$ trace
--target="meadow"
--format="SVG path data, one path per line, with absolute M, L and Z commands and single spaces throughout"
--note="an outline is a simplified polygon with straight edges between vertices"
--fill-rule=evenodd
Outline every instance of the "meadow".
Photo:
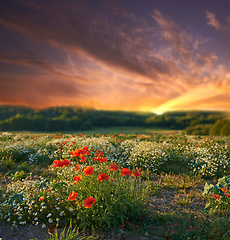
M 135 239 L 230 239 L 230 154 L 230 137 L 204 137 L 193 135 L 187 135 L 183 132 L 143 131 L 138 133 L 122 132 L 115 129 L 109 131 L 65 133 L 52 133 L 0 132 L 0 139 L 0 202 L 0 239 L 68 239 Z

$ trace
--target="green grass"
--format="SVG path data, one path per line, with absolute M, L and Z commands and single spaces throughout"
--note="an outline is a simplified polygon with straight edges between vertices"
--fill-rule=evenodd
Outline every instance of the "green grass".
M 121 126 L 123 127 L 95 127 L 95 128 L 91 130 L 77 131 L 60 131 L 61 133 L 66 134 L 77 134 L 81 133 L 85 135 L 98 134 L 123 134 L 121 133 L 128 134 L 133 134 L 131 133 L 140 134 L 149 134 L 153 133 L 160 134 L 167 134 L 165 135 L 172 134 L 176 134 L 182 132 L 179 130 L 173 130 L 165 128 L 154 128 L 134 127 L 125 127 Z M 34 135 L 38 134 L 40 135 L 53 134 L 56 132 L 44 132 L 28 131 L 25 131 L 21 132 L 10 132 L 14 134 L 20 133 L 26 135 Z M 1 131 L 0 133 L 1 135 Z

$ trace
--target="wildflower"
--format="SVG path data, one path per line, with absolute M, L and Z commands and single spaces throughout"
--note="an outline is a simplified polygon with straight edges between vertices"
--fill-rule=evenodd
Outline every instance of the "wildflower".
M 219 200 L 220 199 L 220 195 L 218 194 L 214 194 L 212 197 Z
M 116 181 L 114 180 L 116 179 L 113 178 L 109 179 L 111 182 Z
M 80 160 L 81 158 L 80 162 L 85 162 L 86 161 L 86 157 L 82 155 L 80 155 Z
M 72 194 L 70 194 L 68 199 L 69 201 L 73 201 L 78 197 L 78 193 L 73 191 L 72 190 Z
M 46 192 L 49 193 L 47 192 L 51 191 L 50 187 Z
M 123 229 L 123 226 L 122 225 L 118 225 L 119 228 L 122 229 Z
M 55 160 L 53 161 L 54 165 L 52 166 L 54 167 L 57 168 L 55 167 L 62 168 L 67 166 L 71 166 L 71 161 L 66 159 L 62 160 Z
M 46 226 L 43 222 L 42 227 L 43 228 L 47 227 Z
M 106 173 L 102 173 L 98 175 L 98 179 L 96 180 L 101 181 L 108 180 L 109 176 L 109 175 L 104 174 Z
M 80 164 L 79 164 L 75 166 L 75 171 L 77 172 L 80 168 Z
M 200 147 L 199 143 L 198 145 L 197 143 L 196 147 Z
M 47 216 L 47 218 L 51 217 L 52 215 L 50 212 Z
M 133 172 L 132 175 L 134 177 L 140 177 L 140 173 L 137 171 L 135 172 Z
M 128 168 L 124 168 L 121 170 L 121 174 L 124 176 L 127 176 L 131 174 L 131 172 Z
M 226 196 L 227 197 L 229 198 L 230 196 L 230 194 L 227 193 Z
M 99 156 L 103 157 L 104 155 L 105 154 L 101 151 L 100 150 L 96 151 L 96 154 L 94 155 Z
M 94 205 L 95 203 L 95 198 L 93 198 L 90 196 L 91 197 L 87 197 L 84 202 L 84 205 L 82 205 L 86 208 L 91 208 L 93 203 Z
M 83 178 L 81 177 L 83 176 L 80 175 L 76 176 L 73 178 L 75 182 L 73 183 L 76 184 Z
M 49 233 L 52 234 L 55 232 L 53 230 L 49 230 Z
M 45 197 L 44 199 L 44 196 L 41 196 L 39 199 L 39 201 L 44 201 Z
M 63 210 L 61 213 L 60 211 L 60 216 L 63 216 L 64 212 Z M 56 220 L 57 222 L 57 219 Z
M 112 171 L 117 171 L 118 169 L 116 164 L 114 164 L 116 163 L 112 164 L 109 166 L 109 170 Z
M 99 156 L 93 159 L 96 161 L 103 162 L 107 162 L 108 158 L 103 157 Z
M 50 218 L 48 219 L 49 223 L 52 223 L 54 221 L 52 220 L 54 219 Z
M 88 167 L 87 167 L 83 169 L 83 173 L 85 176 L 89 176 L 93 174 L 94 170 L 92 166 Z
M 228 188 L 221 188 L 221 189 L 224 193 L 225 195 L 228 190 Z

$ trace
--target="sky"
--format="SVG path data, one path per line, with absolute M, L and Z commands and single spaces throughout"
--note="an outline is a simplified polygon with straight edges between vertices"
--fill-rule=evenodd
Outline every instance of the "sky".
M 21 105 L 36 108 L 44 108 L 54 106 L 80 106 L 90 108 L 109 110 L 142 111 L 161 113 L 168 111 L 189 110 L 230 111 L 230 0 L 83 0 L 2 0 L 0 11 L 0 105 Z

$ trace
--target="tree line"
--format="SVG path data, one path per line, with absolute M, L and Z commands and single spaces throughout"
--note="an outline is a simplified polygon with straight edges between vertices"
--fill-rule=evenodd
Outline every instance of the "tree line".
M 152 113 L 132 112 L 118 111 L 111 111 L 88 109 L 77 107 L 54 107 L 37 110 L 21 106 L 6 106 L 2 105 L 0 108 L 0 131 L 20 131 L 24 130 L 31 131 L 67 131 L 90 130 L 96 127 L 132 126 L 162 128 L 171 129 L 184 130 L 189 134 L 195 134 L 206 135 L 210 134 L 215 135 L 230 135 L 230 122 L 228 113 L 220 112 L 194 111 L 184 112 L 167 112 L 161 115 L 159 115 Z

